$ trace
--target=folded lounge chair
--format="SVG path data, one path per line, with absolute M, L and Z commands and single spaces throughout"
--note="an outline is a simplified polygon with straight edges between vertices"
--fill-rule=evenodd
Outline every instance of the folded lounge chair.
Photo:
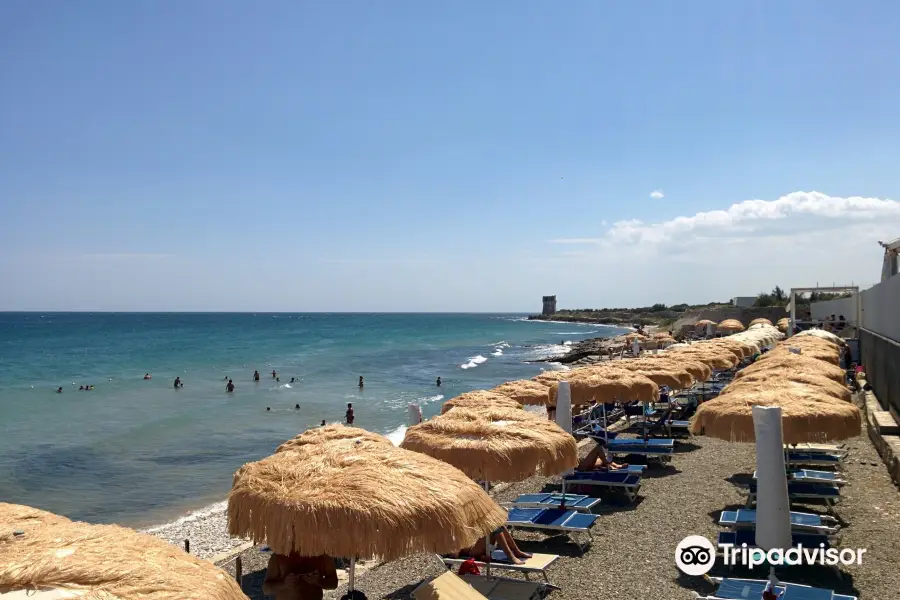
M 534 494 L 523 494 L 514 499 L 511 504 L 517 508 L 550 508 L 575 510 L 581 512 L 590 512 L 600 502 L 600 498 L 593 498 L 585 495 L 550 493 L 538 493 Z
M 811 499 L 822 500 L 827 504 L 829 508 L 834 506 L 840 499 L 840 489 L 835 485 L 815 483 L 794 482 L 788 481 L 788 495 L 790 500 L 806 500 Z M 749 491 L 747 505 L 750 506 L 756 502 L 757 488 L 756 481 L 752 481 L 749 486 Z
M 797 470 L 792 470 L 787 472 L 788 483 L 814 483 L 825 484 L 840 487 L 848 483 L 839 472 L 802 469 Z M 755 480 L 758 475 L 754 472 L 753 476 Z
M 509 511 L 506 526 L 510 529 L 531 529 L 566 534 L 583 551 L 592 541 L 591 530 L 597 519 L 596 515 L 570 510 L 542 508 L 514 508 Z M 574 536 L 577 534 L 585 535 L 589 539 L 584 543 L 579 543 Z
M 809 513 L 795 512 L 790 512 L 792 531 L 816 533 L 831 535 L 835 534 L 840 528 L 836 520 L 830 517 Z M 736 511 L 722 511 L 719 521 L 720 526 L 731 529 L 756 529 L 756 510 L 742 509 Z
M 712 595 L 704 596 L 694 593 L 695 599 L 716 600 L 744 600 L 761 598 L 769 581 L 763 580 L 737 579 L 727 578 L 723 579 L 717 578 L 708 578 L 718 585 L 717 589 Z M 781 582 L 775 587 L 779 600 L 858 600 L 857 596 L 852 596 L 836 594 L 830 590 L 802 585 Z
M 736 547 L 741 547 L 744 543 L 749 548 L 756 548 L 755 530 L 749 529 L 740 529 L 738 530 L 720 532 L 718 538 L 718 546 L 724 546 L 728 545 Z M 792 547 L 801 546 L 805 548 L 819 548 L 821 543 L 826 549 L 830 547 L 830 541 L 829 536 L 815 533 L 806 533 L 794 532 L 792 535 Z
M 790 451 L 815 454 L 825 454 L 846 455 L 850 453 L 846 448 L 840 445 L 832 444 L 798 443 L 800 444 L 789 445 L 785 444 L 785 450 Z
M 813 452 L 803 452 L 790 450 L 786 452 L 786 466 L 798 466 L 802 465 L 838 467 L 845 456 L 838 454 L 833 454 Z
M 546 583 L 550 583 L 546 570 L 559 559 L 559 555 L 545 554 L 534 554 L 521 565 L 513 564 L 502 550 L 494 550 L 491 555 L 490 570 L 502 570 L 522 573 L 527 580 L 531 574 L 541 575 Z M 464 557 L 448 557 L 442 556 L 441 559 L 448 568 L 458 567 L 468 559 Z M 482 561 L 475 561 L 476 565 L 483 573 L 488 565 Z
M 626 469 L 610 471 L 579 471 L 563 476 L 563 485 L 579 485 L 594 486 L 623 492 L 628 498 L 630 502 L 634 502 L 641 486 L 642 470 L 638 470 L 634 467 L 643 467 L 643 465 L 630 465 Z

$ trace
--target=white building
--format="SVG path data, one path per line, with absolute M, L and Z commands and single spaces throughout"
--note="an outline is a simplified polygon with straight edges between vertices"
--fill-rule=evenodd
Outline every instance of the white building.
M 753 306 L 757 299 L 757 296 L 752 296 L 748 297 L 733 297 L 732 302 L 735 307 L 748 308 Z

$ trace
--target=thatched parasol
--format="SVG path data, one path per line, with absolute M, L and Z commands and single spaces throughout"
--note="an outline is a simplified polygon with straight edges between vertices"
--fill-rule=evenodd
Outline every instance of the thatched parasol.
M 685 370 L 698 382 L 703 382 L 708 380 L 712 375 L 712 369 L 707 365 L 699 360 L 690 358 L 688 355 L 668 352 L 656 355 L 648 355 L 640 358 L 641 361 L 659 361 L 673 364 Z
M 756 325 L 761 324 L 771 326 L 773 325 L 771 321 L 769 319 L 765 318 L 758 318 L 754 319 L 750 322 L 749 327 L 752 327 Z
M 737 332 L 742 331 L 745 329 L 742 323 L 735 319 L 726 319 L 721 322 L 717 325 L 717 329 L 721 331 L 728 332 Z
M 533 380 L 519 380 L 504 383 L 488 391 L 508 397 L 519 403 L 526 405 L 547 405 L 549 400 L 548 389 L 549 386 Z
M 797 338 L 811 337 L 826 340 L 838 348 L 842 348 L 846 343 L 842 338 L 830 332 L 819 329 L 811 329 L 809 330 L 803 331 L 795 335 L 792 339 Z
M 707 319 L 702 319 L 704 320 L 697 321 L 694 325 L 695 328 L 705 328 L 709 325 L 718 325 L 714 321 Z
M 787 331 L 790 326 L 790 318 L 782 318 L 777 321 L 776 325 L 777 329 L 783 333 L 787 332 Z
M 0 504 L 0 523 L 12 524 L 24 534 L 16 536 L 11 533 L 0 537 L 0 591 L 33 590 L 67 590 L 85 593 L 84 600 L 247 600 L 234 579 L 208 562 L 192 556 L 157 538 L 113 525 L 95 525 L 70 521 L 62 517 L 16 505 Z
M 571 390 L 571 400 L 573 405 L 589 404 L 593 401 L 606 404 L 618 400 L 629 401 L 636 400 L 644 402 L 655 402 L 659 396 L 659 390 L 658 385 L 646 377 L 626 370 L 612 367 L 596 367 L 581 372 L 565 380 L 569 382 Z M 555 405 L 559 382 L 555 382 L 549 389 L 551 405 Z
M 840 357 L 835 348 L 829 344 L 827 348 L 814 344 L 792 343 L 788 342 L 774 349 L 759 359 L 768 359 L 790 353 L 792 353 L 792 349 L 800 350 L 802 355 L 838 366 L 840 365 Z
M 706 364 L 709 368 L 717 370 L 724 370 L 733 368 L 739 361 L 734 353 L 722 348 L 702 347 L 699 343 L 694 345 L 681 347 L 674 349 L 669 349 L 666 353 L 666 357 L 685 357 L 691 360 L 696 360 Z
M 314 444 L 337 440 L 354 440 L 359 439 L 392 445 L 391 441 L 387 438 L 378 434 L 359 428 L 337 424 L 320 427 L 312 428 L 290 440 L 282 444 L 276 449 L 275 453 L 293 450 L 305 445 Z
M 791 371 L 787 369 L 778 369 L 745 375 L 727 385 L 720 395 L 725 395 L 739 391 L 753 391 L 778 387 L 786 383 L 818 389 L 827 395 L 839 400 L 850 401 L 852 397 L 850 390 L 844 385 L 838 383 L 826 377 L 817 374 Z
M 842 384 L 846 381 L 846 374 L 844 370 L 827 362 L 801 354 L 795 354 L 790 352 L 778 353 L 771 351 L 752 364 L 739 371 L 734 375 L 736 380 L 754 373 L 769 371 L 788 371 L 801 372 L 821 375 Z
M 742 340 L 730 337 L 728 338 L 721 338 L 705 342 L 699 342 L 698 345 L 704 345 L 709 347 L 726 349 L 735 354 L 739 361 L 743 359 L 760 353 L 760 349 L 758 345 L 752 342 Z
M 840 440 L 859 435 L 861 426 L 861 415 L 855 405 L 831 397 L 812 387 L 775 387 L 757 391 L 743 391 L 722 395 L 701 405 L 691 421 L 691 433 L 711 436 L 729 441 L 750 442 L 755 440 L 752 412 L 752 406 L 781 407 L 784 443 L 791 444 Z
M 235 473 L 233 486 L 228 498 L 228 529 L 230 534 L 267 543 L 275 552 L 286 555 L 295 552 L 305 556 L 381 557 L 388 560 L 419 552 L 447 553 L 469 546 L 506 521 L 506 514 L 478 485 L 456 468 L 422 454 L 367 440 L 336 440 L 303 446 L 244 465 Z
M 408 429 L 401 447 L 423 453 L 456 467 L 474 479 L 485 481 L 520 481 L 537 474 L 554 475 L 575 467 L 578 461 L 577 448 L 574 438 L 552 422 L 521 410 L 468 410 L 459 408 Z
M 523 407 L 521 403 L 507 396 L 492 391 L 482 390 L 474 390 L 452 398 L 443 404 L 441 410 L 442 414 L 454 408 L 507 408 L 514 409 Z
M 686 368 L 671 360 L 636 359 L 616 361 L 616 368 L 624 369 L 648 378 L 659 386 L 666 386 L 674 390 L 689 388 L 694 383 L 695 379 Z
M 532 378 L 532 381 L 550 387 L 554 383 L 578 376 L 580 374 L 586 372 L 586 368 L 582 367 L 576 369 L 545 371 Z

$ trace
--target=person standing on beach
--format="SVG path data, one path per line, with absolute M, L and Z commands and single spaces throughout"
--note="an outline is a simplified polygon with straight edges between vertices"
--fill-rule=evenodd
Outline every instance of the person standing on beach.
M 314 557 L 305 557 L 294 554 L 287 556 L 273 553 L 270 559 L 262 589 L 263 593 L 269 596 L 274 596 L 275 600 L 321 600 L 325 589 L 331 590 L 337 588 L 338 580 L 333 558 L 326 555 Z
M 353 426 L 354 421 L 355 417 L 354 415 L 354 411 L 352 407 L 352 403 L 348 403 L 347 408 L 345 415 L 347 425 Z
M 234 391 L 235 387 L 232 380 L 230 378 L 226 386 L 226 391 L 230 393 Z

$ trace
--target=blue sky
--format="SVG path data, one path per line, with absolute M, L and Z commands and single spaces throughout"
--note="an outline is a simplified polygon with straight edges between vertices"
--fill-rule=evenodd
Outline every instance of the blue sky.
M 540 295 L 556 292 L 563 307 L 706 301 L 819 281 L 872 284 L 881 273 L 878 240 L 900 236 L 900 78 L 900 7 L 891 2 L 521 2 L 362 2 L 101 1 L 63 2 L 8 0 L 0 4 L 0 272 L 0 309 L 529 311 L 540 309 Z

